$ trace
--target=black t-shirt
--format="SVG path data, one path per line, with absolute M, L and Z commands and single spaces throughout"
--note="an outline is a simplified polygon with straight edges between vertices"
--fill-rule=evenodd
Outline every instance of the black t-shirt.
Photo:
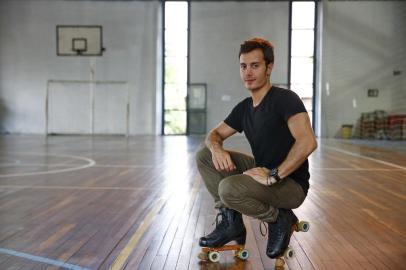
M 286 158 L 295 140 L 292 135 L 288 127 L 287 122 L 290 117 L 298 113 L 307 112 L 303 103 L 296 93 L 290 90 L 272 86 L 271 90 L 266 94 L 261 103 L 253 108 L 253 102 L 251 97 L 245 99 L 235 106 L 232 111 L 224 121 L 228 125 L 239 132 L 244 132 L 250 144 L 255 160 L 256 166 L 271 169 L 279 166 Z M 308 159 L 295 171 L 288 176 L 301 185 L 306 194 L 309 188 L 309 182 Z

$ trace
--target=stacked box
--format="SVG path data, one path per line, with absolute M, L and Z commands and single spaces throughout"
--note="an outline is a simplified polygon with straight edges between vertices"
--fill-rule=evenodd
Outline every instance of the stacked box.
M 406 117 L 404 117 L 403 120 L 402 131 L 402 133 L 403 137 L 402 135 L 403 140 L 406 140 Z
M 381 110 L 378 110 L 374 112 L 375 116 L 375 138 L 378 139 L 387 139 L 388 137 L 388 115 L 385 111 Z
M 362 113 L 361 117 L 360 126 L 360 134 L 362 139 L 371 139 L 375 138 L 375 130 L 376 132 L 375 125 L 375 116 L 373 112 L 371 113 Z
M 361 139 L 388 139 L 388 115 L 385 111 L 381 110 L 377 110 L 373 112 L 362 113 L 359 125 L 359 134 Z
M 389 138 L 392 140 L 399 140 L 406 139 L 406 115 L 391 115 L 388 117 L 389 133 Z

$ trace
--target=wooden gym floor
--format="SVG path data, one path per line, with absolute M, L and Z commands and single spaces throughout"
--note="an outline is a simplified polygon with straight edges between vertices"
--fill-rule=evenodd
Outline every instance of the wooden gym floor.
M 212 230 L 215 213 L 213 203 L 196 170 L 194 156 L 202 141 L 201 137 L 176 137 L 135 136 L 128 139 L 122 137 L 52 136 L 0 136 L 0 270 L 74 269 L 78 270 L 99 269 L 254 269 L 274 269 L 274 261 L 265 256 L 266 238 L 260 235 L 258 221 L 244 217 L 248 232 L 247 247 L 251 254 L 249 260 L 245 262 L 234 259 L 231 253 L 223 253 L 220 263 L 198 263 L 198 237 Z M 295 212 L 300 219 L 310 221 L 310 232 L 293 234 L 291 244 L 297 254 L 287 262 L 287 269 L 406 269 L 406 151 L 392 148 L 380 148 L 334 140 L 320 140 L 318 150 L 310 157 L 311 173 L 311 188 L 304 204 Z M 242 137 L 237 137 L 226 144 L 236 149 L 247 152 L 248 148 Z

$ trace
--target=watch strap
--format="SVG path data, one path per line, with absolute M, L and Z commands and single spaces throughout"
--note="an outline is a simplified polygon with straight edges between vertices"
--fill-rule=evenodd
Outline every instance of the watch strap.
M 270 175 L 270 176 L 275 178 L 278 183 L 281 179 L 282 180 L 278 173 L 278 171 L 279 173 L 278 168 L 273 168 L 272 170 L 271 168 Z

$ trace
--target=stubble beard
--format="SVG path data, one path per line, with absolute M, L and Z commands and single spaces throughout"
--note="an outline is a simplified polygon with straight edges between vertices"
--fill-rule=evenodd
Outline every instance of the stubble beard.
M 267 79 L 262 82 L 264 83 L 260 83 L 262 84 L 257 86 L 251 87 L 250 87 L 247 85 L 246 87 L 249 92 L 254 93 L 263 89 L 264 86 L 268 83 L 270 79 L 268 75 L 266 78 Z

